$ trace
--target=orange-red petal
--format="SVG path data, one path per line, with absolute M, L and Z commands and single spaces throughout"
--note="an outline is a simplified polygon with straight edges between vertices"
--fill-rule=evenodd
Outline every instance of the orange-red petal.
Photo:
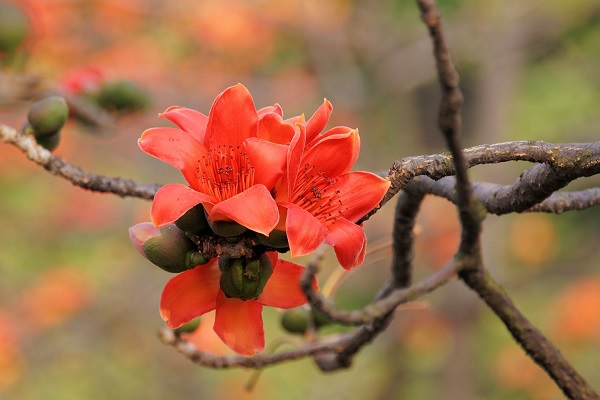
M 307 300 L 300 286 L 300 281 L 305 268 L 297 264 L 283 260 L 279 260 L 275 266 L 272 274 L 257 301 L 267 306 L 282 308 L 293 308 L 305 304 Z M 318 285 L 316 280 L 313 276 L 313 288 L 318 291 Z
M 265 141 L 254 138 L 250 138 L 244 142 L 244 150 L 250 162 L 254 167 L 254 184 L 264 184 L 270 191 L 285 172 L 288 150 L 288 146 Z
M 306 143 L 306 133 L 304 125 L 298 125 L 298 131 L 293 137 L 289 146 L 287 165 L 287 192 L 289 196 L 294 192 L 294 188 L 297 178 L 298 173 L 304 152 L 304 148 Z
M 214 205 L 209 213 L 209 218 L 214 221 L 225 220 L 233 220 L 253 231 L 267 235 L 273 230 L 279 219 L 279 215 L 277 206 L 269 191 L 264 185 L 258 184 L 252 186 L 243 192 L 229 198 Z
M 327 243 L 333 246 L 339 263 L 344 268 L 349 270 L 361 264 L 364 259 L 366 247 L 366 237 L 362 228 L 355 224 L 344 219 L 338 219 L 334 223 L 327 226 L 329 233 L 326 240 Z
M 220 289 L 217 298 L 216 312 L 214 329 L 217 334 L 225 344 L 237 353 L 244 356 L 252 356 L 264 349 L 265 342 L 264 337 L 264 331 L 262 317 L 262 304 L 253 300 L 244 301 L 236 298 L 227 298 Z
M 161 187 L 155 195 L 151 210 L 151 219 L 155 226 L 162 226 L 171 223 L 175 221 L 191 208 L 198 204 L 203 203 L 213 204 L 217 201 L 211 196 L 198 192 L 191 188 L 180 184 L 168 184 Z
M 214 102 L 209 113 L 206 135 L 204 144 L 209 148 L 215 148 L 219 145 L 231 145 L 236 146 L 241 145 L 248 137 L 256 137 L 258 122 L 258 117 L 253 100 L 248 90 L 243 85 L 239 84 L 227 89 L 218 96 Z
M 344 132 L 328 136 L 319 141 L 309 150 L 305 154 L 301 163 L 304 164 L 315 165 L 317 170 L 330 178 L 334 178 L 344 173 L 348 172 L 358 157 L 360 146 L 359 131 L 347 128 Z
M 196 181 L 196 167 L 201 156 L 207 154 L 208 150 L 199 142 L 193 137 L 187 133 L 177 128 L 150 128 L 144 132 L 138 142 L 140 148 L 147 153 L 173 166 L 181 171 L 190 185 L 194 185 Z
M 184 131 L 192 135 L 199 143 L 204 143 L 204 138 L 208 121 L 208 117 L 199 111 L 179 106 L 172 106 L 159 115 L 159 117 L 164 118 L 175 124 Z
M 264 107 L 256 111 L 259 117 L 259 118 L 265 115 L 270 113 L 274 113 L 282 117 L 283 115 L 283 111 L 280 105 L 276 103 L 272 106 L 270 106 Z
M 176 328 L 209 311 L 215 309 L 217 302 L 217 296 L 220 289 L 219 283 L 220 275 L 220 271 L 215 258 L 210 263 L 196 267 L 192 269 L 179 274 L 167 282 L 162 294 L 160 302 L 160 314 L 168 327 L 172 328 Z
M 280 115 L 273 113 L 269 113 L 259 118 L 258 127 L 257 138 L 271 142 L 288 145 L 295 133 L 294 126 L 284 121 Z
M 290 248 L 291 256 L 294 257 L 305 255 L 314 252 L 319 246 L 328 237 L 328 230 L 323 223 L 307 211 L 292 203 L 283 203 L 279 205 L 287 209 L 286 224 L 286 232 Z
M 382 199 L 390 186 L 390 181 L 384 179 L 370 172 L 357 171 L 340 175 L 329 190 L 335 192 L 339 191 L 338 198 L 344 205 L 343 216 L 351 222 L 355 222 L 376 207 Z
M 318 135 L 325 127 L 329 120 L 332 110 L 332 106 L 330 102 L 325 99 L 323 103 L 317 110 L 311 118 L 307 121 L 306 125 L 307 143 L 309 143 L 316 139 Z

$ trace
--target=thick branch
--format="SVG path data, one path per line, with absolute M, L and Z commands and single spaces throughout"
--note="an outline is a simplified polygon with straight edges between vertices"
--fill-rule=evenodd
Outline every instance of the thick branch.
M 589 385 L 566 360 L 557 348 L 528 321 L 514 304 L 499 284 L 495 282 L 483 268 L 477 269 L 464 269 L 458 273 L 466 284 L 478 293 L 478 294 L 502 321 L 515 339 L 536 363 L 542 367 L 557 384 L 569 399 L 596 399 L 600 398 Z

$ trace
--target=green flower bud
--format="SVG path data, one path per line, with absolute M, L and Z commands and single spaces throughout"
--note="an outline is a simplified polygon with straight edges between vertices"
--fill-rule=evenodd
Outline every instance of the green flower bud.
M 257 260 L 248 261 L 242 258 L 233 258 L 223 255 L 219 258 L 219 267 L 221 271 L 220 285 L 225 295 L 231 298 L 238 298 L 244 300 L 257 299 L 262 292 L 267 282 L 273 271 L 273 267 L 269 257 L 264 254 Z
M 115 110 L 120 112 L 127 113 L 145 109 L 149 105 L 148 94 L 141 90 L 137 85 L 130 81 L 124 80 L 108 83 L 103 85 L 97 94 L 97 103 L 103 108 L 109 110 Z
M 317 329 L 332 322 L 326 315 L 319 311 L 312 308 L 310 310 L 305 307 L 296 307 L 298 308 L 289 309 L 284 311 L 281 318 L 281 323 L 283 328 L 290 333 L 299 334 L 303 334 L 308 328 L 311 322 Z
M 178 273 L 194 267 L 199 264 L 195 264 L 198 260 L 197 252 L 197 248 L 193 242 L 178 228 L 174 225 L 167 225 L 159 229 L 160 235 L 152 237 L 145 241 L 142 246 L 145 255 L 151 262 L 167 272 Z
M 287 332 L 295 334 L 304 334 L 308 328 L 309 325 L 310 313 L 305 307 L 297 307 L 299 308 L 288 309 L 283 312 L 281 318 L 280 322 L 282 326 Z
M 191 321 L 179 327 L 174 330 L 176 333 L 191 333 L 195 331 L 198 327 L 200 324 L 201 319 L 200 318 L 196 318 Z
M 186 232 L 193 234 L 197 234 L 208 227 L 208 224 L 202 204 L 198 204 L 190 209 L 181 217 L 176 221 L 175 220 L 175 225 L 180 229 Z
M 247 231 L 247 228 L 233 221 L 212 221 L 208 218 L 208 224 L 213 232 L 217 235 L 225 237 L 236 237 L 242 234 Z
M 289 248 L 289 245 L 286 233 L 285 231 L 278 230 L 274 230 L 267 236 L 260 234 L 256 233 L 256 243 L 264 245 L 273 248 L 280 249 Z
M 52 96 L 33 104 L 29 111 L 27 119 L 28 119 L 29 125 L 36 138 L 40 138 L 45 136 L 49 136 L 57 134 L 65 124 L 69 115 L 69 110 L 66 101 L 61 96 Z
M 29 29 L 29 21 L 26 15 L 18 8 L 6 3 L 0 3 L 0 53 L 11 53 L 24 41 Z
M 52 151 L 56 149 L 58 146 L 60 142 L 61 136 L 60 131 L 56 133 L 55 134 L 43 136 L 36 138 L 36 142 L 41 146 L 48 150 L 48 151 Z

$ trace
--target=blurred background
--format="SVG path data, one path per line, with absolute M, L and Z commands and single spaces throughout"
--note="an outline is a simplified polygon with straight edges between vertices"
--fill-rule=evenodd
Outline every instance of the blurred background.
M 172 104 L 207 112 L 216 94 L 239 81 L 248 87 L 258 108 L 279 102 L 286 117 L 313 113 L 326 96 L 335 108 L 329 125 L 360 127 L 362 148 L 356 170 L 385 171 L 401 157 L 444 152 L 443 142 L 435 127 L 439 95 L 430 42 L 413 0 L 222 0 L 218 1 L 94 0 L 0 0 L 0 28 L 23 21 L 27 27 L 24 41 L 15 49 L 0 54 L 0 121 L 18 129 L 24 123 L 31 101 L 53 91 L 84 100 L 79 117 L 68 122 L 56 154 L 91 172 L 149 183 L 184 182 L 178 171 L 142 153 L 135 142 L 145 128 L 168 125 L 156 115 Z M 388 330 L 362 351 L 350 369 L 324 375 L 307 359 L 265 369 L 250 393 L 243 388 L 257 376 L 243 369 L 216 371 L 194 365 L 158 340 L 155 333 L 163 324 L 158 313 L 159 294 L 170 276 L 139 256 L 129 242 L 127 228 L 149 218 L 150 202 L 84 191 L 32 164 L 16 147 L 0 144 L 0 399 L 374 399 L 563 399 L 548 377 L 516 347 L 505 328 L 465 286 L 454 281 L 416 303 L 401 308 Z M 596 0 L 510 0 L 506 1 L 438 0 L 466 97 L 464 112 L 464 145 L 469 146 L 515 140 L 542 140 L 550 142 L 596 142 L 600 120 L 600 3 Z M 600 284 L 599 209 L 555 215 L 527 214 L 487 218 L 484 227 L 485 263 L 532 322 L 548 335 L 596 390 L 600 390 Z M 392 201 L 364 225 L 370 240 L 365 264 L 346 276 L 333 295 L 339 307 L 356 308 L 369 302 L 388 278 L 393 210 Z M 415 276 L 420 279 L 445 263 L 454 254 L 460 233 L 454 208 L 445 200 L 427 198 L 418 219 Z M 506 184 L 513 182 L 528 164 L 518 162 L 471 169 L 472 178 Z M 267 347 L 303 340 L 281 329 L 278 310 L 264 311 Z M 98 94 L 107 85 L 126 82 L 134 107 L 98 101 Z M 224 351 L 210 334 L 210 316 L 203 318 L 196 342 L 210 352 Z M 319 279 L 323 288 L 337 268 L 330 248 Z M 598 186 L 599 178 L 578 179 L 568 189 Z M 336 334 L 345 328 L 325 327 L 322 334 Z

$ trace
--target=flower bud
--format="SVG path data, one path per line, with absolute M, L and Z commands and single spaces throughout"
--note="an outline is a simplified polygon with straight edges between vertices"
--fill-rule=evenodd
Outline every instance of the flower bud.
M 273 267 L 269 257 L 264 254 L 257 259 L 249 261 L 243 258 L 234 258 L 224 255 L 220 256 L 219 261 L 219 267 L 221 271 L 220 286 L 227 297 L 234 298 L 238 298 L 244 300 L 257 299 L 262 292 L 267 282 L 273 271 Z
M 151 262 L 167 272 L 179 273 L 208 261 L 197 252 L 195 244 L 179 229 L 174 225 L 169 225 L 159 228 L 155 228 L 149 222 L 136 225 L 129 230 L 131 240 L 138 251 Z
M 69 114 L 69 110 L 66 102 L 61 96 L 52 96 L 33 104 L 29 111 L 27 119 L 28 119 L 29 125 L 37 140 L 42 137 L 54 135 L 60 132 L 60 131 L 67 121 Z
M 305 307 L 296 307 L 298 308 L 289 309 L 285 310 L 282 314 L 280 322 L 282 326 L 287 332 L 295 334 L 304 334 L 308 328 L 309 325 L 310 313 Z
M 113 110 L 124 113 L 127 113 L 141 110 L 147 107 L 149 103 L 147 94 L 142 91 L 137 85 L 130 81 L 125 80 L 119 81 L 107 83 L 102 86 L 97 94 L 97 103 L 103 108 L 109 110 Z
M 36 142 L 41 146 L 51 152 L 57 148 L 60 142 L 61 136 L 60 131 L 56 133 L 51 135 L 44 136 L 36 138 Z
M 198 204 L 190 209 L 181 217 L 176 221 L 175 220 L 175 225 L 180 229 L 191 234 L 197 234 L 208 227 L 208 224 L 202 204 Z
M 311 323 L 316 329 L 329 324 L 331 323 L 331 319 L 321 312 L 313 308 L 309 309 L 305 307 L 296 307 L 298 308 L 288 309 L 283 312 L 280 322 L 282 326 L 287 332 L 297 334 L 304 334 Z
M 18 8 L 10 4 L 4 3 L 0 3 L 0 53 L 11 53 L 24 41 L 29 29 L 29 21 L 26 15 Z
M 272 248 L 281 249 L 289 248 L 288 240 L 285 231 L 278 230 L 274 230 L 267 236 L 260 234 L 256 233 L 256 242 L 258 243 Z

